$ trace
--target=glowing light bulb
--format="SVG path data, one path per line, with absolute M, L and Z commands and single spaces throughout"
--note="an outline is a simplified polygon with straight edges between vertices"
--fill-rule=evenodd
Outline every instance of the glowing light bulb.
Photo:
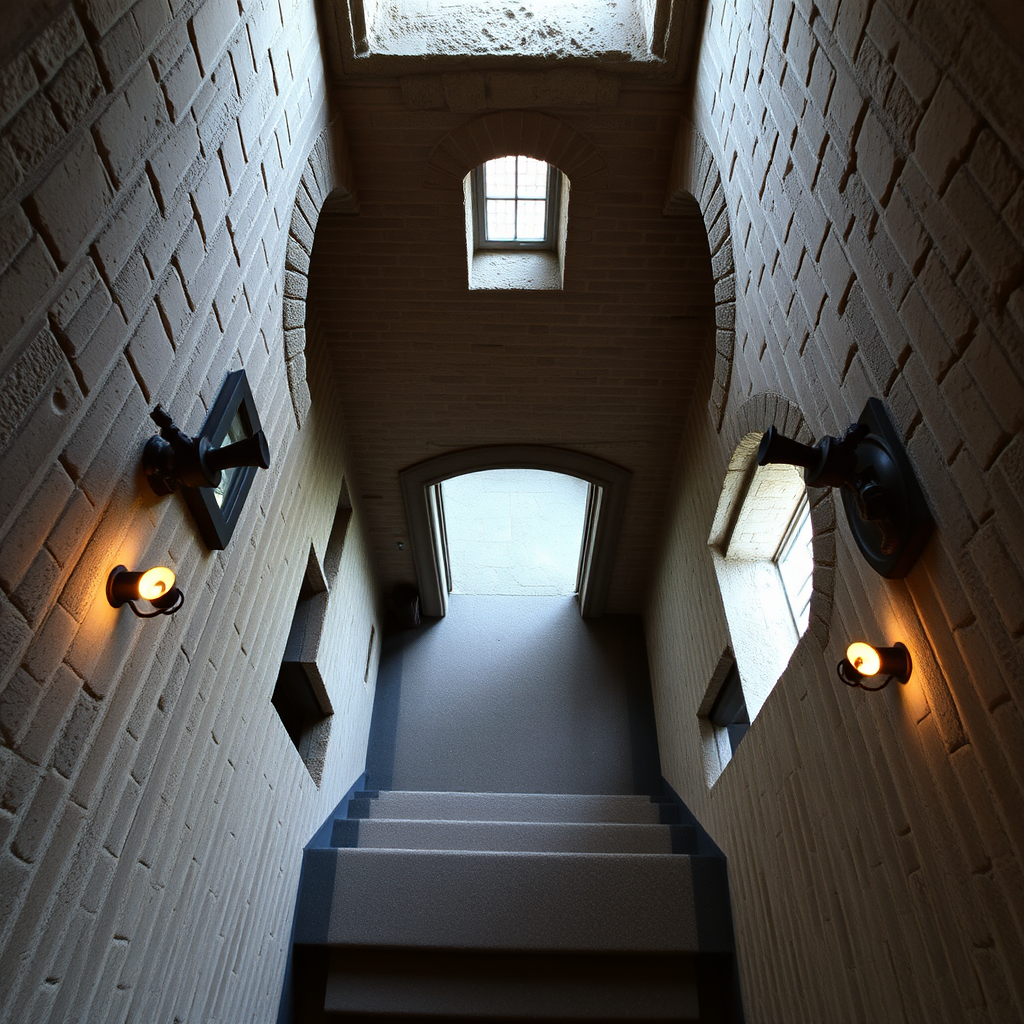
M 140 598 L 150 601 L 164 596 L 175 586 L 176 578 L 174 572 L 166 567 L 158 566 L 148 570 L 142 574 L 137 585 Z
M 869 644 L 861 642 L 855 642 L 849 645 L 846 653 L 847 661 L 861 676 L 874 676 L 881 670 L 881 659 L 877 650 Z

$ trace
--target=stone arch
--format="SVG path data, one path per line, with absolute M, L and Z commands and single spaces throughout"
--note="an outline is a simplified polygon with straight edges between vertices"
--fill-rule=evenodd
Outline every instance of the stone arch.
M 424 187 L 438 189 L 461 188 L 463 180 L 471 170 L 488 160 L 510 154 L 530 156 L 558 167 L 570 180 L 574 189 L 599 190 L 606 187 L 608 174 L 606 162 L 592 142 L 579 132 L 558 119 L 535 111 L 500 111 L 472 120 L 449 132 L 435 147 L 428 158 L 424 178 Z
M 829 641 L 835 590 L 836 524 L 835 503 L 832 488 L 808 488 L 812 529 L 812 544 L 814 565 L 809 627 L 799 641 L 794 657 L 811 636 L 823 652 Z M 781 432 L 803 443 L 813 444 L 815 440 L 799 407 L 781 395 L 764 391 L 748 398 L 733 414 L 726 418 L 720 435 L 730 459 L 750 433 L 762 433 L 773 425 Z
M 735 272 L 727 204 L 720 173 L 707 141 L 690 125 L 683 123 L 678 136 L 664 213 L 669 216 L 686 215 L 696 205 L 703 219 L 709 243 L 714 289 L 715 367 L 709 409 L 717 431 L 722 430 L 731 376 L 735 345 Z
M 310 408 L 311 398 L 306 376 L 307 304 L 309 268 L 316 226 L 324 210 L 345 214 L 358 214 L 358 204 L 354 191 L 348 183 L 352 182 L 351 166 L 343 147 L 339 161 L 336 151 L 339 145 L 329 124 L 320 133 L 312 146 L 297 188 L 289 229 L 286 249 L 283 312 L 285 363 L 289 388 L 297 425 L 301 429 Z
M 632 472 L 588 453 L 544 445 L 496 445 L 450 451 L 415 464 L 399 473 L 423 614 L 437 618 L 446 614 L 448 589 L 444 532 L 439 524 L 443 517 L 436 494 L 438 486 L 451 477 L 489 469 L 539 469 L 567 474 L 587 481 L 591 486 L 583 546 L 583 570 L 579 596 L 580 614 L 586 618 L 600 617 L 604 612 Z

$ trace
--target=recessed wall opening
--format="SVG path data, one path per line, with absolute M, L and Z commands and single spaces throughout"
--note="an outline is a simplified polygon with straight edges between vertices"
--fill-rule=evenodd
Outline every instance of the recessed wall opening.
M 448 479 L 439 488 L 443 510 L 452 594 L 554 596 L 575 594 L 579 588 L 580 560 L 590 487 L 587 481 L 564 473 L 525 469 L 498 469 L 465 474 Z
M 730 636 L 749 720 L 753 721 L 787 666 L 794 651 L 809 622 L 813 574 L 812 531 L 808 501 L 803 479 L 797 468 L 787 465 L 757 466 L 755 459 L 760 433 L 750 433 L 740 443 L 731 459 L 708 542 L 728 622 Z
M 653 44 L 658 36 L 656 0 L 605 0 L 600 4 L 587 0 L 525 0 L 514 5 L 498 6 L 484 0 L 350 0 L 356 52 L 361 55 L 428 56 L 480 56 L 591 57 L 608 60 L 651 61 Z
M 553 165 L 524 155 L 511 154 L 487 161 L 466 175 L 463 183 L 467 238 L 468 284 L 469 289 L 559 289 L 563 287 L 570 187 L 569 179 Z

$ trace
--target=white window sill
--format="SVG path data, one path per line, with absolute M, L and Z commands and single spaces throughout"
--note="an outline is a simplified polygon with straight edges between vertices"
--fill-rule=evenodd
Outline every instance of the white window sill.
M 478 252 L 473 255 L 469 269 L 469 288 L 484 290 L 560 290 L 562 286 L 562 270 L 557 254 L 550 251 L 520 251 L 516 252 Z

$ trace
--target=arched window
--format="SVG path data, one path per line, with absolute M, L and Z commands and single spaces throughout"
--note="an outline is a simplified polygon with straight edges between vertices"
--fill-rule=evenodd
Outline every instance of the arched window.
M 517 153 L 496 158 L 477 166 L 464 180 L 469 288 L 485 289 L 558 289 L 562 287 L 569 186 L 568 179 L 554 165 Z
M 736 671 L 723 667 L 721 685 L 734 688 L 728 702 L 734 713 L 753 721 L 785 669 L 799 641 L 808 628 L 813 569 L 812 534 L 809 504 L 802 476 L 795 467 L 781 465 L 757 466 L 755 459 L 760 433 L 750 433 L 739 443 L 730 463 L 708 541 L 725 609 Z M 708 716 L 712 732 L 740 722 L 716 721 L 713 711 Z M 726 762 L 736 742 L 730 748 L 718 743 Z M 715 701 L 716 694 L 709 693 L 708 704 Z

